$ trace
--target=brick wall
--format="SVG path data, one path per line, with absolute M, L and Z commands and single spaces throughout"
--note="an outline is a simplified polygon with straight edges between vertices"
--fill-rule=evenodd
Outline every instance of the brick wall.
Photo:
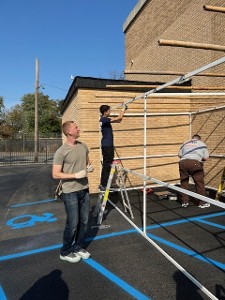
M 221 45 L 225 45 L 225 37 L 224 33 L 225 23 L 225 13 L 206 11 L 203 7 L 204 5 L 221 6 L 225 7 L 224 0 L 192 0 L 188 1 L 184 0 L 149 0 L 127 28 L 125 32 L 125 50 L 126 54 L 125 61 L 125 74 L 127 80 L 154 81 L 166 82 L 178 77 L 174 75 L 144 74 L 131 74 L 136 71 L 146 71 L 157 72 L 168 71 L 176 73 L 187 73 L 211 62 L 223 56 L 224 52 L 179 47 L 161 46 L 157 43 L 159 39 L 173 40 Z M 192 82 L 194 90 L 199 91 L 194 87 L 211 86 L 216 86 L 225 87 L 224 81 L 224 77 L 215 77 L 195 76 Z M 225 64 L 211 68 L 208 72 L 225 74 Z M 126 73 L 127 70 L 131 73 Z

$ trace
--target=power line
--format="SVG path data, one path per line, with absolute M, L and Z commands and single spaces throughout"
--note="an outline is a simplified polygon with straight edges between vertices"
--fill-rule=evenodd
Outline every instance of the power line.
M 45 88 L 44 86 L 46 86 L 44 85 L 48 86 L 58 89 L 66 91 L 68 91 L 68 89 L 66 89 L 54 86 L 46 83 L 42 83 L 40 86 L 40 87 Z

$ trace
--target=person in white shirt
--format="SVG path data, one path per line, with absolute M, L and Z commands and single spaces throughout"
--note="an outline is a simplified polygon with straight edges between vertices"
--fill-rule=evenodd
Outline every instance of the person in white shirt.
M 180 148 L 178 155 L 180 158 L 179 164 L 180 180 L 181 188 L 188 189 L 189 185 L 189 176 L 191 176 L 194 182 L 196 190 L 196 194 L 197 193 L 204 196 L 206 195 L 205 189 L 204 176 L 203 162 L 207 160 L 209 156 L 208 150 L 206 144 L 201 141 L 201 137 L 196 133 L 191 140 L 184 142 Z M 187 207 L 189 204 L 189 195 L 182 193 L 181 196 L 182 203 L 182 207 Z M 210 206 L 210 204 L 200 200 L 198 206 L 201 208 L 205 208 Z

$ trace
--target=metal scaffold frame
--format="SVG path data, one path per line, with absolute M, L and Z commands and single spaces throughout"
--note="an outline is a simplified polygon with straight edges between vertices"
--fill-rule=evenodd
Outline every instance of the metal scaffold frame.
M 137 176 L 143 180 L 143 229 L 141 229 L 128 217 L 112 202 L 108 199 L 110 188 L 111 182 L 115 172 L 115 167 L 112 167 L 106 190 L 105 192 L 99 217 L 99 223 L 101 224 L 107 200 L 139 233 L 157 249 L 171 262 L 203 292 L 211 298 L 209 299 L 218 299 L 209 291 L 180 265 L 171 257 L 148 236 L 146 232 L 146 201 L 147 196 L 146 189 L 148 180 L 158 185 L 166 187 L 176 191 L 188 194 L 188 195 L 220 207 L 225 209 L 225 204 L 209 198 L 187 190 L 185 190 L 177 186 L 160 181 L 152 177 L 148 177 L 146 174 L 147 154 L 147 116 L 152 115 L 147 113 L 147 99 L 148 97 L 157 93 L 167 87 L 175 84 L 179 84 L 183 83 L 192 77 L 208 69 L 216 66 L 225 62 L 225 56 L 219 59 L 196 70 L 195 70 L 177 78 L 145 93 L 130 100 L 126 101 L 112 109 L 118 108 L 125 104 L 126 105 L 135 101 L 139 99 L 144 99 L 144 114 L 143 112 L 144 120 L 144 149 L 143 153 L 144 163 L 144 174 L 140 174 L 131 170 L 122 167 L 124 172 L 132 174 L 135 176 Z M 202 113 L 200 111 L 193 113 Z M 194 93 L 191 95 L 196 96 L 196 94 Z M 179 93 L 175 94 L 179 96 Z M 188 95 L 185 93 L 186 97 Z M 222 109 L 221 107 L 217 109 Z
M 132 225 L 146 240 L 150 243 L 165 257 L 175 266 L 201 290 L 204 293 L 212 299 L 214 300 L 218 300 L 218 298 L 216 297 L 189 273 L 178 263 L 165 251 L 156 243 L 148 236 L 146 229 L 146 224 L 147 223 L 143 222 L 143 228 L 141 229 L 109 199 L 108 198 L 109 203 Z M 169 188 L 176 191 L 185 193 L 200 200 L 207 202 L 225 209 L 225 204 L 209 198 L 187 190 L 172 185 L 158 180 L 154 178 L 141 174 L 125 168 L 121 168 L 125 171 L 124 172 L 132 174 L 139 177 L 140 179 L 141 177 L 144 182 L 150 181 L 164 187 Z M 146 210 L 143 202 L 144 209 L 143 210 L 143 220 L 146 220 Z M 105 205 L 106 203 L 107 199 L 105 197 Z M 142 193 L 145 194 L 146 196 L 146 193 Z
M 156 95 L 160 96 L 159 91 L 161 91 L 167 87 L 176 84 L 181 84 L 188 80 L 192 77 L 211 68 L 221 64 L 225 62 L 225 56 L 212 62 L 186 74 L 179 77 L 173 80 L 163 84 L 142 94 L 131 99 L 123 102 L 123 104 L 118 105 L 112 108 L 112 110 L 116 109 L 120 107 L 141 99 L 144 99 L 144 110 L 143 114 L 144 120 L 144 149 L 143 153 L 144 163 L 144 175 L 146 175 L 147 155 L 147 130 L 146 126 L 147 122 L 147 117 L 150 116 L 157 115 L 155 114 L 147 112 L 147 97 L 155 97 Z M 168 95 L 176 96 L 180 95 L 192 97 L 199 95 L 220 95 L 224 97 L 225 93 L 167 93 L 163 93 L 163 96 Z M 212 108 L 191 113 L 192 112 L 174 113 L 163 113 L 163 115 L 174 115 L 185 114 L 189 115 L 190 121 L 190 125 L 191 123 L 192 114 L 196 114 L 212 110 L 224 109 L 224 106 L 219 106 L 221 107 Z M 146 188 L 146 184 L 144 181 L 144 191 Z M 136 114 L 132 114 L 133 117 Z M 190 135 L 191 133 L 191 127 L 190 129 Z M 143 193 L 144 195 L 147 193 Z M 130 114 L 125 114 L 128 115 Z

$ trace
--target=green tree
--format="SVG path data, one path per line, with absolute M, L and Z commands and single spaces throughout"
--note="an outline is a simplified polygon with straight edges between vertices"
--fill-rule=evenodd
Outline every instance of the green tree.
M 4 99 L 1 95 L 0 98 L 0 121 L 1 123 L 4 119 L 4 110 L 5 108 L 4 103 Z
M 13 129 L 13 133 L 16 134 L 22 131 L 23 129 L 23 125 L 24 121 L 22 108 L 21 105 L 19 105 L 17 104 L 10 109 L 6 111 L 5 118 L 7 124 L 11 125 Z
M 59 134 L 61 130 L 61 123 L 60 114 L 59 101 L 50 100 L 48 95 L 44 95 L 43 93 L 39 93 L 38 98 L 38 112 L 39 134 L 42 135 L 49 136 L 53 134 Z M 21 100 L 22 104 L 21 104 L 24 123 L 23 126 L 23 131 L 27 133 L 34 133 L 35 119 L 35 94 L 25 94 Z
M 4 104 L 4 99 L 1 95 L 0 97 L 0 136 L 4 138 L 8 138 L 8 137 L 12 136 L 13 130 L 12 126 L 7 123 L 6 118 L 6 112 Z

